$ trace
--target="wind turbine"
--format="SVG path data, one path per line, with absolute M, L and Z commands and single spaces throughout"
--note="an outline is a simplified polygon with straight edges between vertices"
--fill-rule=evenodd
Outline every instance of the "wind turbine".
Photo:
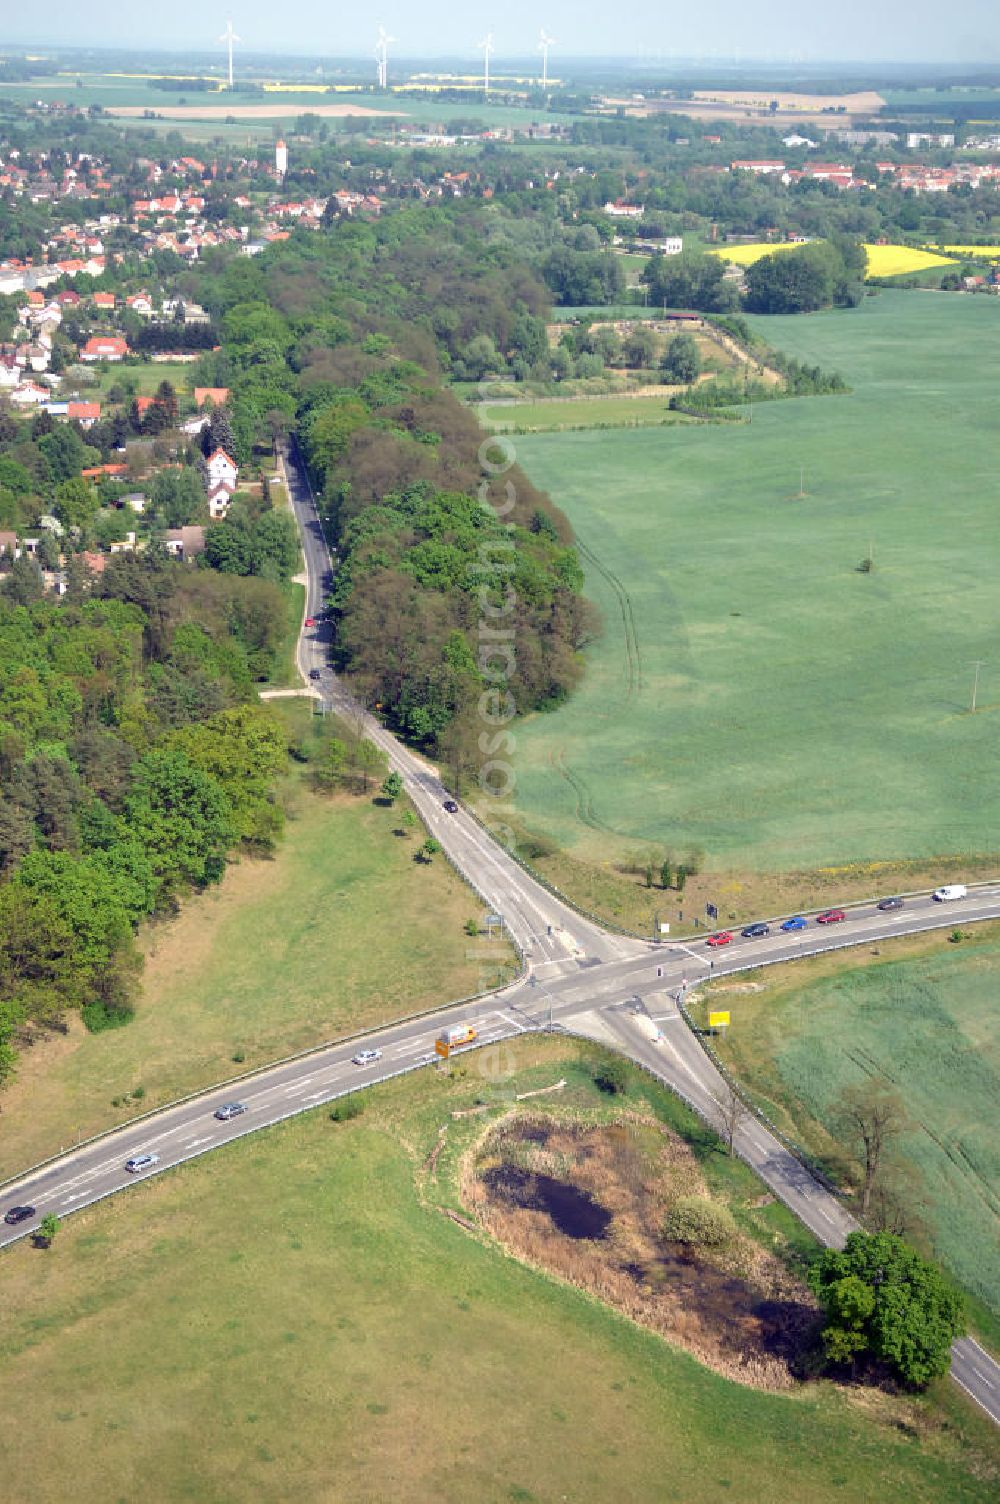
M 380 25 L 375 52 L 378 74 L 378 88 L 387 89 L 388 44 L 395 41 L 395 38 L 387 34 L 384 26 Z
M 484 94 L 488 95 L 490 86 L 490 77 L 489 68 L 491 55 L 494 50 L 494 42 L 493 33 L 489 32 L 483 41 L 478 45 L 480 49 L 484 51 Z
M 555 45 L 555 39 L 549 36 L 543 27 L 540 32 L 538 47 L 542 54 L 542 73 L 541 86 L 544 91 L 548 86 L 548 56 L 550 46 Z
M 234 32 L 232 20 L 228 19 L 225 33 L 216 40 L 220 42 L 226 42 L 228 46 L 228 84 L 230 89 L 234 87 L 233 57 L 233 44 L 242 40 Z

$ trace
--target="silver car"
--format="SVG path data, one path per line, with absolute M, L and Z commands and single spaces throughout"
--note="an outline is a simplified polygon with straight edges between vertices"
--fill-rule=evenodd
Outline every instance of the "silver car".
M 352 1059 L 352 1063 L 359 1066 L 365 1066 L 377 1062 L 382 1057 L 382 1051 L 378 1049 L 366 1049 L 358 1052 Z
M 214 1113 L 214 1117 L 220 1121 L 228 1121 L 233 1118 L 246 1113 L 248 1109 L 246 1104 L 241 1102 L 233 1102 L 221 1105 Z
M 133 1157 L 126 1161 L 125 1168 L 129 1173 L 137 1173 L 157 1165 L 160 1161 L 159 1155 L 154 1153 L 145 1153 Z

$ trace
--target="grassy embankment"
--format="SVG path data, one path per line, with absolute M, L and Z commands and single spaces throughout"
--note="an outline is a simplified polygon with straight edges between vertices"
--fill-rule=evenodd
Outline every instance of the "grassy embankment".
M 729 1382 L 578 1290 L 518 1262 L 440 1213 L 458 1206 L 457 1162 L 488 1120 L 449 1116 L 497 1089 L 486 1055 L 473 1057 L 450 1079 L 428 1071 L 378 1090 L 359 1119 L 335 1125 L 319 1110 L 252 1137 L 70 1219 L 45 1255 L 22 1243 L 3 1258 L 5 1312 L 0 1371 L 5 1396 L 0 1435 L 8 1477 L 30 1478 L 32 1499 L 62 1501 L 70 1484 L 78 1504 L 135 1496 L 155 1480 L 156 1499 L 358 1499 L 523 1501 L 690 1501 L 808 1499 L 812 1503 L 984 1504 L 993 1492 L 996 1436 L 947 1383 L 936 1398 L 915 1402 L 848 1395 L 821 1383 L 790 1394 L 768 1394 Z M 602 1112 L 580 1046 L 521 1039 L 507 1086 L 526 1091 L 566 1076 L 565 1109 Z M 727 1160 L 730 1196 L 748 1218 L 767 1219 L 774 1208 L 750 1209 L 756 1184 Z M 446 1124 L 448 1135 L 432 1169 L 429 1158 Z
M 24 1057 L 14 1085 L 4 1093 L 0 1136 L 0 1178 L 160 1103 L 343 1034 L 482 990 L 495 981 L 512 957 L 505 943 L 496 942 L 496 964 L 468 958 L 472 942 L 462 928 L 482 907 L 440 856 L 427 866 L 413 861 L 419 835 L 399 836 L 400 810 L 375 805 L 371 795 L 320 797 L 298 776 L 291 778 L 286 798 L 290 816 L 282 842 L 272 860 L 245 859 L 229 869 L 220 887 L 190 899 L 178 918 L 153 926 L 145 937 L 146 966 L 135 1018 L 122 1029 L 91 1035 L 75 1020 L 68 1034 L 36 1047 Z M 308 715 L 301 702 L 275 702 L 296 726 Z
M 731 1009 L 733 1026 L 715 1041 L 719 1053 L 771 1118 L 849 1183 L 857 1173 L 837 1124 L 837 1098 L 843 1089 L 873 1079 L 885 1081 L 900 1094 L 909 1118 L 895 1149 L 917 1178 L 904 1188 L 908 1214 L 928 1246 L 974 1298 L 973 1322 L 994 1347 L 1000 1348 L 1000 1271 L 996 1234 L 1000 1202 L 1000 1047 L 995 1026 L 997 985 L 1000 980 L 1000 926 L 974 926 L 959 945 L 940 935 L 927 935 L 878 946 L 874 961 L 870 949 L 763 970 L 752 977 L 715 984 L 694 1011 L 697 1021 L 706 1022 L 709 1003 Z
M 567 856 L 539 861 L 547 874 L 586 903 L 627 921 L 630 909 L 702 912 L 709 897 L 735 917 L 921 883 L 949 870 L 991 871 L 1000 841 L 1000 787 L 992 772 L 999 690 L 985 670 L 976 715 L 968 714 L 972 669 L 995 627 L 1000 536 L 992 525 L 992 481 L 1000 456 L 989 391 L 1000 308 L 993 300 L 884 293 L 852 311 L 756 322 L 771 345 L 845 375 L 851 394 L 755 405 L 752 424 L 520 437 L 517 458 L 571 518 L 585 553 L 588 592 L 604 612 L 605 634 L 588 649 L 584 681 L 567 705 L 518 727 L 517 804 L 521 824 Z M 615 872 L 613 863 L 635 855 L 658 866 L 665 849 L 681 861 L 691 846 L 704 850 L 710 874 L 683 895 L 651 893 Z

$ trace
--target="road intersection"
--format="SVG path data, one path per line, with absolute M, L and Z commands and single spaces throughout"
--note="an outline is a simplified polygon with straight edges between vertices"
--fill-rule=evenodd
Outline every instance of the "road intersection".
M 847 946 L 874 945 L 897 936 L 1000 917 L 1000 883 L 976 887 L 961 903 L 941 905 L 925 895 L 908 898 L 903 909 L 886 913 L 869 903 L 849 908 L 843 923 L 735 941 L 714 953 L 702 941 L 652 942 L 612 933 L 576 911 L 523 868 L 466 809 L 444 811 L 450 794 L 435 769 L 360 708 L 329 668 L 330 628 L 321 614 L 334 571 L 306 477 L 291 457 L 286 464 L 289 493 L 303 539 L 307 570 L 306 615 L 318 623 L 303 630 L 298 649 L 299 671 L 325 706 L 345 716 L 383 749 L 431 834 L 490 910 L 497 912 L 524 957 L 524 974 L 505 988 L 469 1003 L 453 1004 L 287 1060 L 161 1109 L 57 1157 L 0 1187 L 1 1204 L 29 1203 L 37 1216 L 17 1226 L 0 1226 L 0 1247 L 30 1233 L 48 1211 L 64 1216 L 143 1179 L 124 1170 L 126 1159 L 142 1153 L 157 1153 L 156 1174 L 304 1110 L 434 1061 L 434 1038 L 448 1026 L 469 1022 L 478 1030 L 477 1046 L 511 1045 L 525 1031 L 553 1028 L 590 1038 L 620 1051 L 673 1089 L 717 1129 L 728 1086 L 679 1011 L 678 1000 L 700 982 Z M 773 1192 L 828 1246 L 840 1246 L 856 1224 L 842 1205 L 765 1123 L 749 1115 L 736 1127 L 734 1147 Z M 1000 1366 L 971 1338 L 954 1344 L 952 1375 L 962 1388 L 1000 1425 Z M 247 1104 L 248 1112 L 225 1122 L 212 1116 L 218 1107 L 235 1099 Z M 478 1049 L 472 1057 L 489 1077 L 496 1052 Z M 352 1059 L 362 1048 L 380 1052 L 376 1060 L 358 1067 Z

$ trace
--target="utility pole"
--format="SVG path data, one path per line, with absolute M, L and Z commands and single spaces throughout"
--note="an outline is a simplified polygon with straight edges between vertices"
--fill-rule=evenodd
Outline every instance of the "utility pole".
M 970 708 L 970 714 L 976 713 L 977 704 L 978 688 L 981 668 L 986 665 L 984 660 L 975 660 L 972 665 L 974 668 L 974 680 Z

